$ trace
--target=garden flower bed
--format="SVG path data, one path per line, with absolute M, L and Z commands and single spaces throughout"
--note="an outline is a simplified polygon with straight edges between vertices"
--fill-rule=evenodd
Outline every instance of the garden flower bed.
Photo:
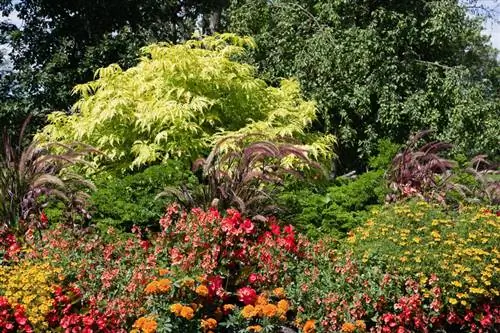
M 456 213 L 421 201 L 391 205 L 373 212 L 364 226 L 352 232 L 347 239 L 339 241 L 325 238 L 311 243 L 290 225 L 282 225 L 273 216 L 251 220 L 233 209 L 225 211 L 194 209 L 188 213 L 176 205 L 170 206 L 155 232 L 136 228 L 133 235 L 124 235 L 112 229 L 102 236 L 91 230 L 76 230 L 61 226 L 44 231 L 42 237 L 22 246 L 13 243 L 12 237 L 3 236 L 4 259 L 0 268 L 0 327 L 3 332 L 255 332 L 443 332 L 494 332 L 500 323 L 498 279 L 500 254 L 498 248 L 500 217 L 484 208 L 465 207 Z

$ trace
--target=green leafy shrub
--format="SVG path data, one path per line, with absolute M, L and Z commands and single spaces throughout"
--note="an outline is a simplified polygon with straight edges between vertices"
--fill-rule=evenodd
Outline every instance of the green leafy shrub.
M 309 236 L 317 237 L 323 234 L 328 234 L 338 236 L 343 236 L 351 229 L 361 224 L 367 216 L 370 207 L 382 203 L 384 199 L 385 192 L 383 170 L 367 171 L 354 180 L 343 178 L 339 178 L 335 180 L 335 185 L 327 188 L 325 192 L 315 193 L 308 189 L 286 192 L 281 195 L 282 205 L 286 207 L 294 207 L 292 213 L 288 213 L 287 219 L 295 222 L 297 227 L 306 232 Z
M 194 187 L 198 180 L 180 161 L 169 160 L 166 164 L 151 166 L 139 172 L 121 176 L 103 172 L 96 176 L 95 183 L 98 189 L 91 197 L 95 210 L 93 220 L 101 229 L 109 226 L 113 226 L 123 230 L 127 230 L 134 225 L 147 226 L 155 225 L 164 212 L 166 202 L 172 201 L 172 197 L 166 197 L 156 200 L 156 196 L 168 186 L 175 186 L 182 183 Z
M 370 159 L 370 165 L 373 169 L 362 174 L 355 178 L 337 177 L 329 184 L 320 181 L 315 183 L 289 182 L 280 196 L 280 205 L 286 208 L 282 218 L 293 222 L 310 236 L 315 237 L 326 234 L 337 236 L 343 236 L 350 230 L 364 222 L 371 207 L 382 204 L 387 193 L 387 188 L 384 176 L 385 170 L 399 147 L 387 140 L 380 140 L 378 149 L 379 153 Z

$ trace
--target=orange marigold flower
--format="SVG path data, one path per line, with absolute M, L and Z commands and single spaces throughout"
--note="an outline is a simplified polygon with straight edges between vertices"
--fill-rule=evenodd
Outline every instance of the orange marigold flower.
M 169 270 L 164 268 L 160 268 L 159 271 L 159 275 L 162 276 L 167 275 L 169 272 Z
M 241 313 L 242 316 L 247 319 L 251 318 L 257 315 L 257 312 L 254 306 L 250 305 L 246 305 L 242 310 Z
M 277 305 L 279 312 L 284 313 L 286 313 L 289 309 L 289 302 L 287 300 L 281 299 L 277 304 Z
M 195 283 L 194 279 L 188 278 L 182 281 L 182 286 L 184 287 L 193 288 Z
M 259 295 L 256 300 L 255 305 L 267 305 L 269 303 L 267 297 L 263 295 Z
M 366 325 L 364 321 L 362 320 L 356 320 L 355 323 L 356 328 L 357 328 L 362 331 L 365 331 L 366 329 Z
M 255 325 L 247 327 L 247 331 L 252 332 L 261 332 L 262 330 L 262 326 L 258 325 Z
M 302 329 L 303 332 L 306 333 L 315 333 L 315 320 L 307 320 Z
M 341 332 L 351 333 L 356 331 L 356 326 L 352 323 L 347 322 L 343 324 L 341 328 Z
M 196 288 L 195 292 L 199 295 L 203 297 L 205 297 L 209 295 L 209 291 L 207 287 L 204 285 L 200 285 Z
M 188 320 L 191 320 L 194 316 L 194 311 L 191 307 L 187 306 L 183 306 L 180 313 L 180 316 Z
M 223 307 L 224 312 L 227 313 L 231 312 L 235 307 L 235 305 L 233 304 L 224 304 Z
M 145 291 L 146 294 L 163 293 L 165 293 L 169 291 L 171 287 L 171 280 L 167 279 L 162 279 L 160 280 L 151 282 L 146 286 Z
M 267 317 L 273 317 L 277 315 L 278 309 L 275 305 L 271 304 L 268 304 L 263 306 L 263 315 Z
M 201 322 L 201 328 L 205 331 L 212 330 L 216 328 L 217 326 L 217 321 L 213 318 L 209 318 L 205 320 L 202 319 Z
M 178 303 L 177 303 L 170 306 L 170 311 L 176 315 L 176 316 L 180 316 L 183 306 L 182 304 Z
M 137 319 L 133 325 L 133 328 L 139 329 L 140 330 L 144 333 L 152 333 L 156 332 L 158 326 L 156 322 L 153 318 L 149 317 L 139 317 L 141 318 Z
M 256 312 L 255 316 L 263 316 L 264 314 L 263 307 L 265 306 L 261 305 L 256 305 L 255 308 L 255 314 Z
M 157 281 L 153 281 L 149 283 L 148 283 L 146 287 L 145 288 L 145 293 L 148 294 L 152 294 L 157 292 Z
M 167 279 L 162 279 L 158 281 L 157 282 L 157 292 L 162 293 L 167 293 L 171 288 L 171 280 Z
M 280 287 L 279 288 L 275 288 L 273 291 L 273 294 L 277 297 L 281 299 L 285 298 L 286 297 L 284 288 Z

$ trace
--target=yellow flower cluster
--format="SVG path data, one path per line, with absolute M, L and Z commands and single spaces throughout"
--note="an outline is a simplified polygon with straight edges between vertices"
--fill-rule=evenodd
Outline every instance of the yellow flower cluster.
M 374 213 L 365 225 L 357 229 L 348 236 L 353 249 L 359 252 L 361 259 L 366 263 L 374 254 L 400 272 L 412 275 L 427 275 L 436 274 L 451 305 L 473 306 L 474 299 L 485 297 L 495 298 L 499 296 L 500 291 L 495 281 L 498 281 L 500 270 L 500 254 L 497 243 L 500 238 L 500 217 L 483 209 L 475 207 L 462 207 L 457 214 L 446 211 L 440 207 L 423 202 L 399 204 Z
M 20 263 L 12 266 L 0 266 L 0 294 L 3 294 L 11 304 L 18 304 L 24 307 L 28 319 L 30 323 L 36 331 L 43 331 L 49 328 L 45 320 L 47 313 L 52 309 L 52 299 L 53 285 L 59 280 L 64 279 L 61 275 L 62 269 L 53 267 L 47 263 L 35 263 L 28 261 L 24 261 Z

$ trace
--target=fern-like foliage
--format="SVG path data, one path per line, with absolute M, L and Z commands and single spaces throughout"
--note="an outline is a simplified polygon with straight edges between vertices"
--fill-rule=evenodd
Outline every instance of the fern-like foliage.
M 36 141 L 32 141 L 27 147 L 23 147 L 24 131 L 29 120 L 28 117 L 22 127 L 18 142 L 14 144 L 5 129 L 2 140 L 3 148 L 0 152 L 0 231 L 9 231 L 19 236 L 24 235 L 28 229 L 37 229 L 43 227 L 45 222 L 41 215 L 42 210 L 51 198 L 63 201 L 68 209 L 84 212 L 85 195 L 75 189 L 83 187 L 92 188 L 92 184 L 86 181 L 79 176 L 68 172 L 63 172 L 65 167 L 72 165 L 80 161 L 82 156 L 91 150 L 88 146 L 83 148 L 78 144 L 69 145 L 55 144 L 39 145 Z M 49 147 L 54 145 L 62 152 L 58 154 L 51 154 Z
M 277 207 L 272 206 L 274 195 L 285 178 L 289 175 L 302 178 L 305 174 L 311 172 L 318 173 L 322 171 L 321 166 L 309 158 L 305 149 L 291 144 L 277 144 L 267 141 L 261 141 L 247 144 L 248 137 L 233 138 L 231 149 L 227 149 L 224 140 L 217 144 L 206 159 L 198 159 L 193 166 L 194 170 L 201 169 L 205 185 L 192 191 L 185 187 L 175 190 L 170 189 L 161 194 L 175 194 L 180 202 L 189 208 L 199 206 L 207 208 L 210 206 L 225 209 L 233 207 L 246 214 L 255 215 Z M 293 167 L 289 167 L 284 161 L 290 158 L 294 160 Z
M 96 71 L 96 80 L 75 87 L 74 92 L 82 97 L 73 107 L 73 114 L 68 115 L 59 111 L 49 115 L 49 123 L 37 137 L 41 140 L 66 142 L 77 141 L 94 146 L 105 154 L 96 157 L 98 163 L 111 162 L 115 165 L 136 167 L 141 165 L 164 160 L 174 156 L 191 162 L 208 152 L 215 143 L 235 135 L 261 134 L 260 140 L 274 140 L 279 137 L 296 138 L 308 145 L 311 155 L 331 157 L 331 148 L 334 141 L 332 136 L 320 136 L 316 137 L 306 134 L 307 127 L 316 117 L 315 103 L 302 100 L 298 83 L 293 80 L 284 80 L 280 87 L 270 87 L 255 75 L 255 68 L 247 64 L 237 62 L 232 59 L 255 45 L 252 39 L 231 34 L 222 34 L 191 40 L 179 45 L 155 44 L 143 48 L 143 56 L 137 66 L 124 71 L 117 64 Z M 224 140 L 225 144 L 230 145 L 231 140 Z

